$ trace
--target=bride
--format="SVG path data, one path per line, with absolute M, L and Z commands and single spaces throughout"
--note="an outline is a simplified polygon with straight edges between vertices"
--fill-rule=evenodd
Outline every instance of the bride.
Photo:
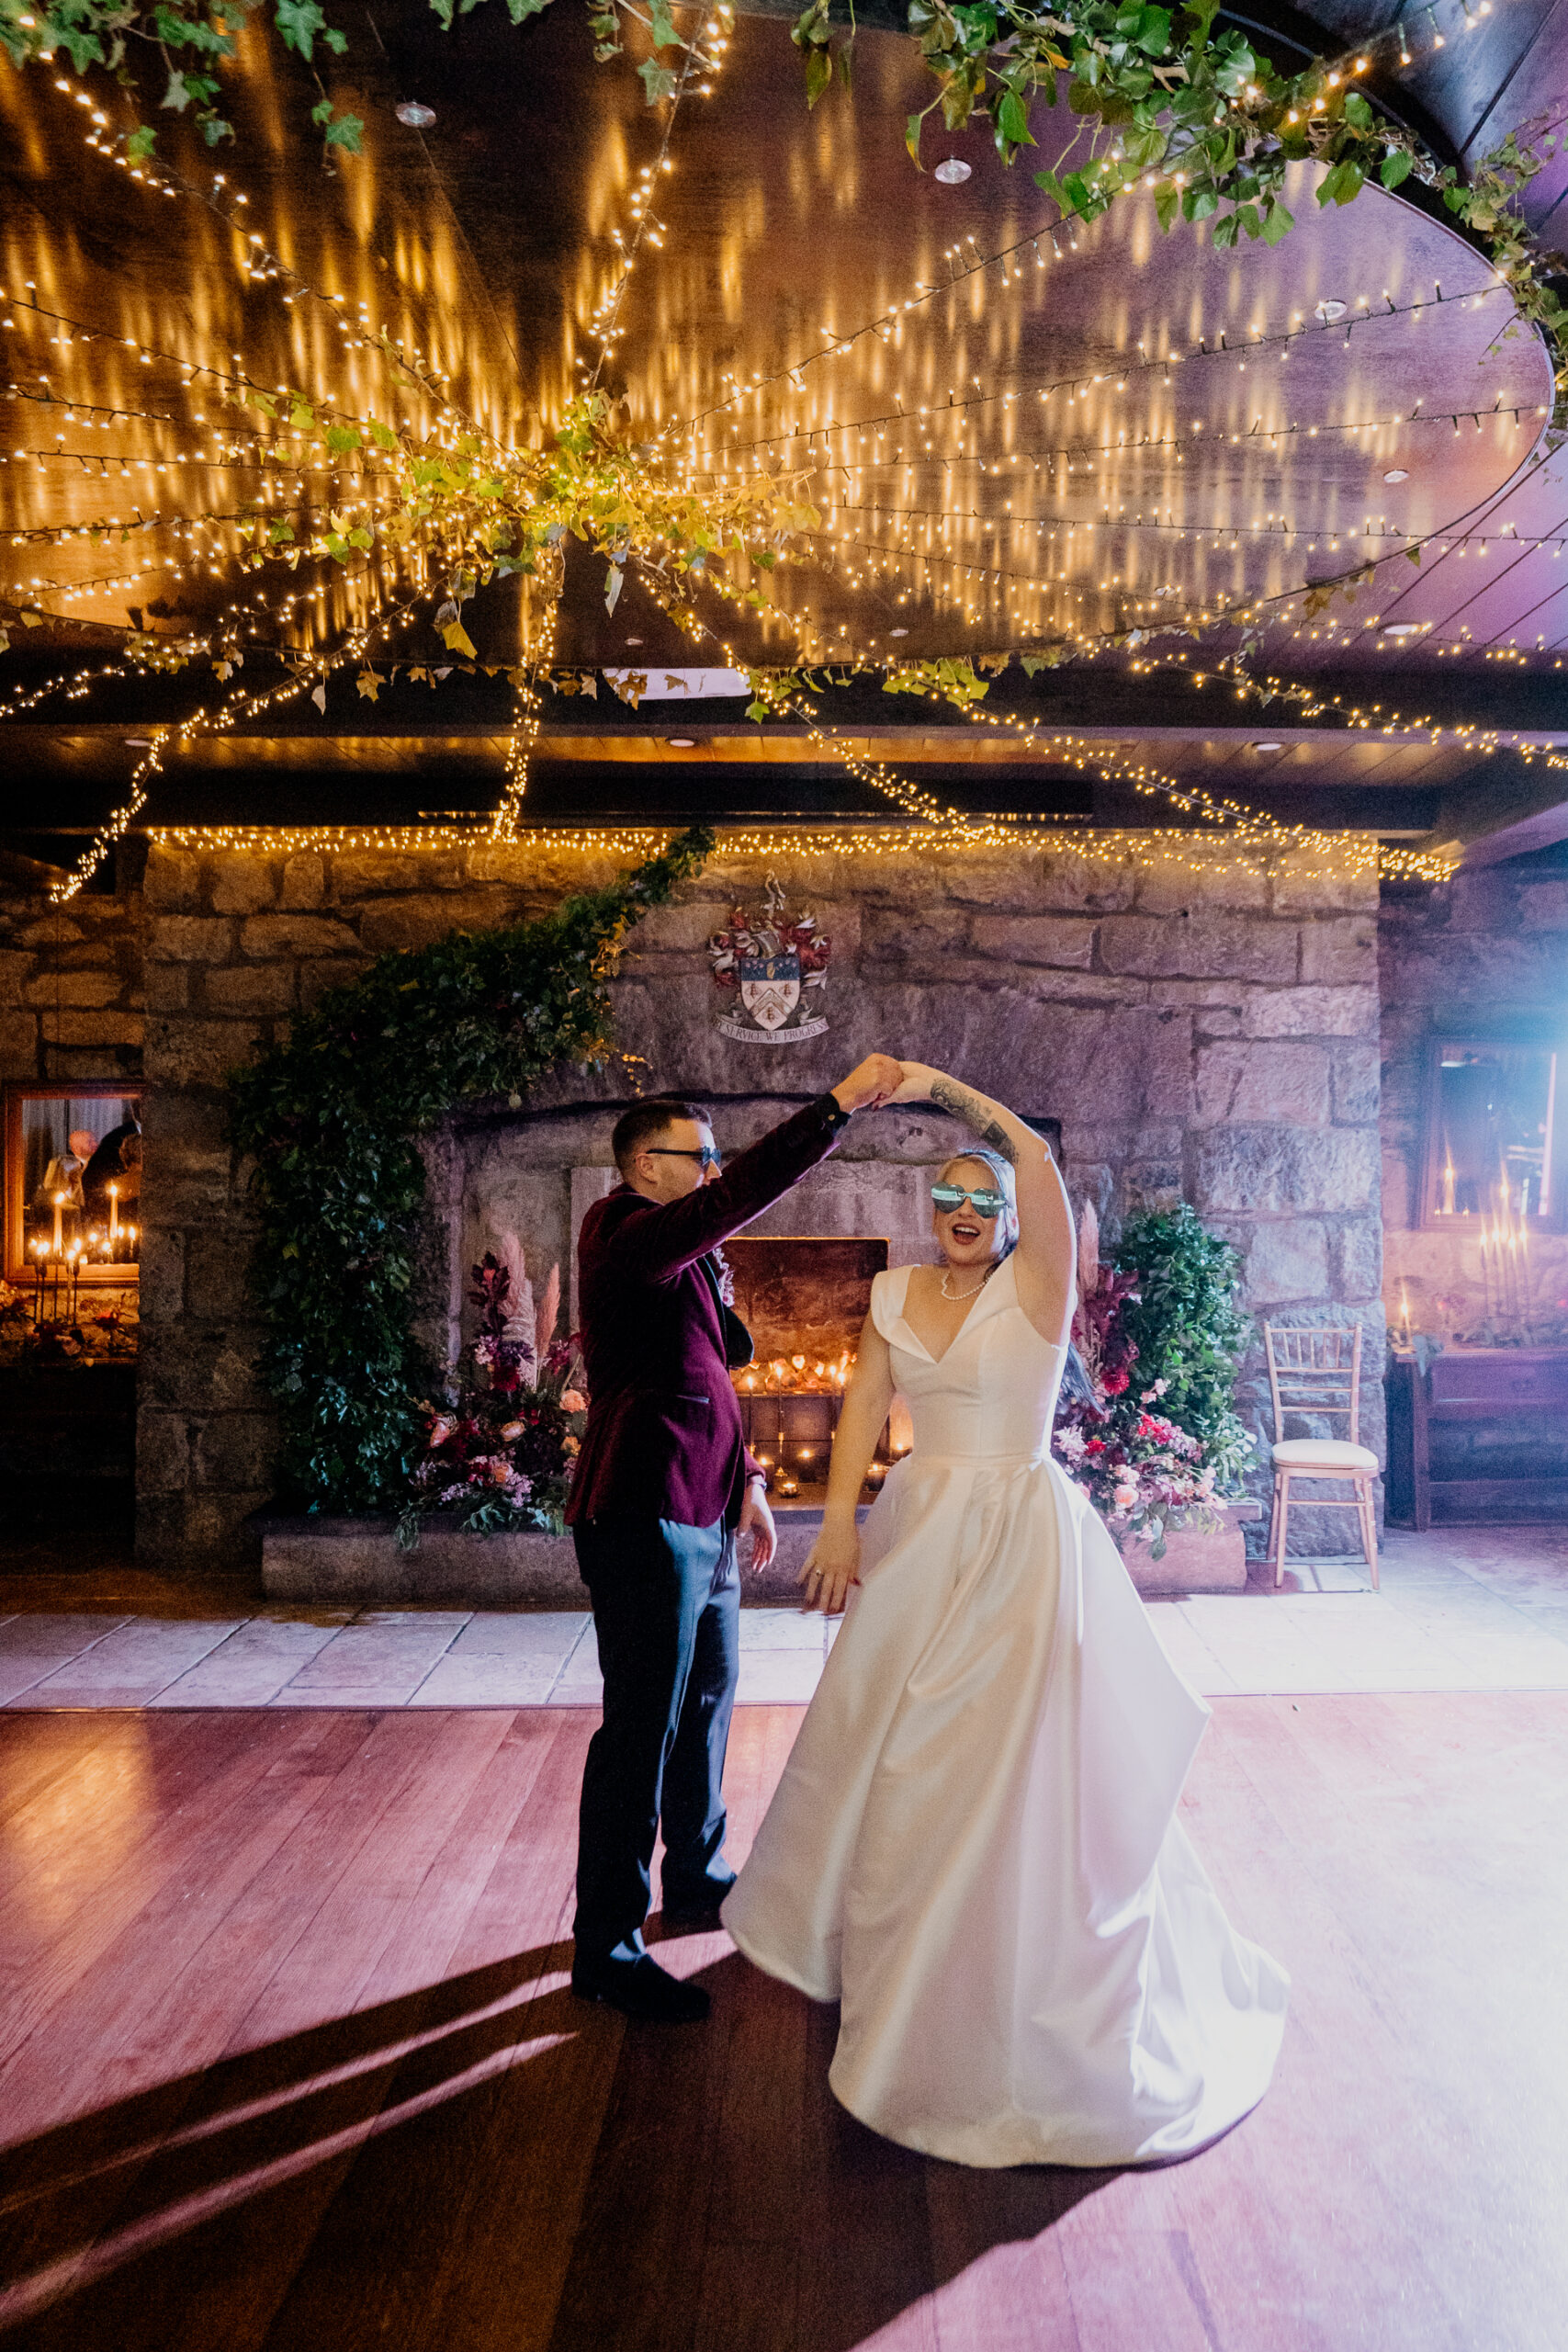
M 802 1573 L 808 1605 L 835 1613 L 854 1597 L 751 1854 L 723 1909 L 724 1925 L 752 1962 L 817 2000 L 843 2005 L 829 2086 L 849 2111 L 894 2142 L 975 2166 L 1122 2165 L 1189 2155 L 1237 2121 L 1266 2090 L 1282 2035 L 1288 1977 L 1268 1955 L 1234 1933 L 1175 1814 L 1209 1711 L 1169 1665 L 1105 1527 L 1047 1452 L 1073 1305 L 1072 1216 L 1057 1170 L 1034 1132 L 1006 1109 L 925 1066 L 908 1062 L 895 1103 L 929 1098 L 969 1125 L 984 1147 L 951 1159 L 931 1189 L 941 1263 L 879 1273 L 835 1441 L 822 1532 Z M 896 1389 L 909 1402 L 915 1440 L 857 1532 L 855 1505 Z

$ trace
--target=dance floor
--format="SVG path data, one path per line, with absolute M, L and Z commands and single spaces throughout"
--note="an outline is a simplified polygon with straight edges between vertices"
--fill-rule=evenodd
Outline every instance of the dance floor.
M 592 1713 L 580 1708 L 11 1713 L 0 1719 L 0 2344 L 64 2352 L 1562 2352 L 1568 2300 L 1568 1694 L 1540 1691 L 1222 1698 L 1190 1784 L 1185 1814 L 1235 1919 L 1290 1965 L 1296 1987 L 1281 2068 L 1269 2100 L 1223 2143 L 1185 2165 L 1147 2173 L 967 2172 L 886 2146 L 838 2111 L 824 2086 L 833 2018 L 750 1972 L 719 1934 L 668 1943 L 663 1957 L 713 1989 L 707 2028 L 642 2029 L 575 2003 L 565 1986 L 575 1791 Z M 741 1852 L 795 1737 L 798 1708 L 754 1705 L 738 1714 L 728 1780 Z

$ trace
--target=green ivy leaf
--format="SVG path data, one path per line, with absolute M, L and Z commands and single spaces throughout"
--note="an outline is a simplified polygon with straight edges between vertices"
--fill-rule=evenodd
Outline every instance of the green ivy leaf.
M 1401 148 L 1390 152 L 1384 158 L 1380 167 L 1380 180 L 1386 190 L 1397 187 L 1410 174 L 1414 167 L 1414 158 Z
M 674 96 L 677 86 L 677 78 L 673 72 L 658 63 L 657 60 L 650 58 L 643 62 L 637 70 L 645 88 L 647 104 L 650 107 Z

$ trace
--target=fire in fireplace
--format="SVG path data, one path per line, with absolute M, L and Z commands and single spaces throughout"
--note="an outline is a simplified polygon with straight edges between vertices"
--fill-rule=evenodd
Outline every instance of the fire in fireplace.
M 736 1310 L 753 1335 L 754 1363 L 734 1374 L 749 1445 L 770 1474 L 774 1496 L 787 1502 L 818 1501 L 828 1471 L 840 1405 L 869 1303 L 872 1279 L 888 1264 L 886 1238 L 801 1237 L 770 1238 L 739 1237 L 725 1246 L 734 1273 Z

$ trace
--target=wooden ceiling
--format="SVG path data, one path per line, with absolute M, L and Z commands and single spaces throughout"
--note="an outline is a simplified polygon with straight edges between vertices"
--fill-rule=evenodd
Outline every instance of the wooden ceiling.
M 1213 775 L 1256 806 L 1410 838 L 1477 839 L 1554 807 L 1547 769 L 1449 736 L 1387 741 L 1337 734 L 1350 705 L 1568 741 L 1568 480 L 1542 435 L 1551 368 L 1535 334 L 1504 335 L 1508 312 L 1483 258 L 1441 219 L 1381 192 L 1324 215 L 1303 172 L 1289 198 L 1300 226 L 1279 248 L 1215 252 L 1200 231 L 1161 237 L 1144 196 L 1052 243 L 1050 205 L 974 130 L 927 141 L 972 167 L 961 187 L 912 170 L 901 123 L 930 89 L 903 35 L 863 28 L 855 86 L 807 111 L 786 27 L 761 7 L 743 13 L 713 95 L 685 100 L 655 181 L 661 243 L 643 243 L 603 378 L 635 434 L 713 469 L 788 461 L 825 514 L 816 561 L 775 574 L 776 615 L 741 629 L 716 601 L 701 659 L 988 652 L 1124 634 L 1291 594 L 1414 535 L 1437 535 L 1418 572 L 1398 557 L 1357 602 L 1274 630 L 1258 666 L 1309 684 L 1329 705 L 1308 728 L 1286 703 L 1217 709 L 1174 671 L 1134 672 L 1184 644 L 1168 638 L 992 690 L 1006 733 L 863 688 L 824 699 L 823 714 L 965 805 L 1126 819 L 1128 795 L 1075 768 L 1050 737 L 1156 746 L 1164 773 Z M 450 375 L 453 398 L 503 439 L 536 438 L 596 364 L 590 322 L 615 277 L 633 198 L 663 134 L 629 63 L 595 66 L 580 9 L 560 4 L 520 28 L 488 6 L 442 30 L 423 0 L 375 0 L 331 86 L 367 120 L 367 155 L 323 175 L 307 118 L 314 88 L 267 38 L 246 35 L 236 147 L 219 161 L 259 238 L 324 300 L 239 267 L 243 236 L 203 203 L 135 184 L 85 147 L 76 93 L 0 67 L 5 283 L 56 317 L 12 309 L 0 515 L 11 538 L 0 596 L 59 616 L 0 669 L 0 686 L 107 664 L 128 625 L 196 638 L 237 597 L 256 597 L 256 642 L 312 646 L 366 615 L 368 593 L 331 567 L 241 582 L 231 528 L 183 539 L 176 517 L 236 510 L 259 477 L 233 456 L 232 421 L 189 370 L 242 357 L 249 374 L 387 412 L 386 365 L 352 327 L 387 325 Z M 387 687 L 372 707 L 340 673 L 325 702 L 173 761 L 152 817 L 345 820 L 494 802 L 507 696 L 484 678 Z M 749 730 L 734 704 L 626 708 L 602 684 L 595 703 L 551 696 L 530 806 L 536 818 L 847 812 L 876 805 L 785 724 Z M 96 824 L 125 783 L 143 729 L 214 695 L 201 664 L 174 679 L 106 678 L 6 720 L 13 842 Z M 1457 0 L 1409 16 L 1413 66 L 1384 81 L 1440 146 L 1477 153 L 1561 85 L 1562 47 L 1538 0 L 1502 0 L 1471 35 Z M 587 670 L 680 668 L 694 651 L 633 581 L 608 614 L 602 562 L 570 564 L 557 660 Z M 466 615 L 482 661 L 516 662 L 535 626 L 525 596 L 498 585 Z M 1338 10 L 1326 31 L 1277 10 L 1263 32 L 1283 57 L 1374 31 L 1381 17 Z M 126 545 L 24 538 L 134 513 L 152 521 Z M 382 664 L 440 662 L 428 608 L 391 635 Z M 199 191 L 216 166 L 173 128 L 161 144 Z M 1036 120 L 1045 163 L 1073 130 L 1065 108 Z M 1568 182 L 1544 175 L 1531 200 L 1544 218 Z M 421 133 L 393 113 L 412 96 L 437 118 Z

